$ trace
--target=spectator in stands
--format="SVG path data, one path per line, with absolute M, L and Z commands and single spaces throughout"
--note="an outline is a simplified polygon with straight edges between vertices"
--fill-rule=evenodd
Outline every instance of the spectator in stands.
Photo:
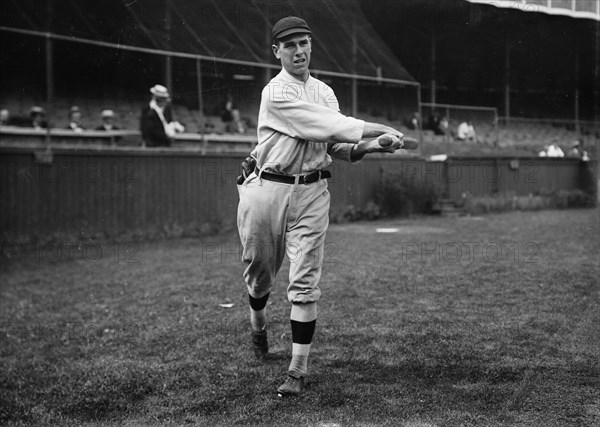
M 229 133 L 238 133 L 242 134 L 245 133 L 245 128 L 243 122 L 241 121 L 240 114 L 238 107 L 234 103 L 232 94 L 228 93 L 227 97 L 227 101 L 221 114 L 221 119 L 226 125 L 225 130 Z
M 80 110 L 78 106 L 72 106 L 70 110 L 69 117 L 69 124 L 66 128 L 78 132 L 82 132 L 84 129 L 82 122 L 82 115 Z
M 442 135 L 447 136 L 449 133 L 449 123 L 447 118 L 445 115 L 441 115 L 439 111 L 435 110 L 431 116 L 430 114 L 427 125 L 427 129 L 432 130 L 435 135 Z
M 413 130 L 417 130 L 420 128 L 421 124 L 420 116 L 418 112 L 414 112 L 411 117 L 406 118 L 405 120 L 405 124 L 408 129 Z
M 26 117 L 18 115 L 15 116 L 11 115 L 9 109 L 2 109 L 0 112 L 0 126 L 24 126 L 26 127 L 31 125 L 30 120 Z
M 158 84 L 150 89 L 152 97 L 148 105 L 144 106 L 142 110 L 140 122 L 140 127 L 142 138 L 142 144 L 149 147 L 170 146 L 174 137 L 177 132 L 182 132 L 186 129 L 178 122 L 174 121 L 170 105 L 170 95 L 166 87 Z
M 477 142 L 477 136 L 474 128 L 471 121 L 467 121 L 460 123 L 457 129 L 457 139 L 462 141 L 466 141 Z
M 108 131 L 117 130 L 121 130 L 118 126 L 114 124 L 114 114 L 113 110 L 106 109 L 101 112 L 101 117 L 102 123 L 94 129 L 97 130 Z
M 427 128 L 437 133 L 436 131 L 439 127 L 440 117 L 438 110 L 435 110 L 429 117 L 428 119 Z
M 234 109 L 231 111 L 232 115 L 232 121 L 226 125 L 226 132 L 230 133 L 234 133 L 245 134 L 245 126 L 242 120 L 241 121 L 240 113 L 238 109 Z
M 547 155 L 549 147 L 548 145 L 544 145 L 543 149 L 538 153 L 538 156 L 541 157 L 547 157 Z
M 589 156 L 586 150 L 584 150 L 584 144 L 577 140 L 576 140 L 571 144 L 571 148 L 567 154 L 568 157 L 578 158 L 583 161 L 586 162 L 590 160 Z
M 438 135 L 443 135 L 445 140 L 446 142 L 449 138 L 449 132 L 450 134 L 449 126 L 449 122 L 446 116 L 445 115 L 440 119 L 438 127 L 436 131 L 433 131 Z
M 30 119 L 28 124 L 35 129 L 44 129 L 48 127 L 48 125 L 45 116 L 45 110 L 41 107 L 35 106 L 30 109 L 29 114 Z
M 8 109 L 3 109 L 1 110 L 0 111 L 0 126 L 9 126 L 10 124 L 10 114 Z
M 582 153 L 581 152 L 581 147 L 580 142 L 577 140 L 571 144 L 570 150 L 566 153 L 568 157 L 573 157 L 577 158 L 581 157 Z
M 562 150 L 558 145 L 556 141 L 552 141 L 554 142 L 548 147 L 547 152 L 547 157 L 564 157 L 564 154 Z
M 101 112 L 101 117 L 102 123 L 94 129 L 100 131 L 104 131 L 108 132 L 120 130 L 119 126 L 114 124 L 114 114 L 113 110 L 106 109 Z M 120 136 L 116 136 L 112 135 L 110 139 L 112 144 L 121 140 L 123 138 Z
M 215 133 L 215 127 L 214 123 L 210 122 L 211 121 L 206 121 L 204 127 L 204 133 Z

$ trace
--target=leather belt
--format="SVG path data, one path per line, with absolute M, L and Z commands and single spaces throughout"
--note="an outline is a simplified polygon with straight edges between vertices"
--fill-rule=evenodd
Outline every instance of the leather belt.
M 291 175 L 276 174 L 263 171 L 262 174 L 257 167 L 255 170 L 255 174 L 263 179 L 275 182 L 290 184 L 294 184 L 296 181 L 296 177 Z M 299 184 L 310 184 L 318 181 L 322 179 L 330 178 L 332 176 L 330 172 L 326 170 L 317 170 L 319 171 L 314 171 L 308 174 L 299 176 L 298 179 Z

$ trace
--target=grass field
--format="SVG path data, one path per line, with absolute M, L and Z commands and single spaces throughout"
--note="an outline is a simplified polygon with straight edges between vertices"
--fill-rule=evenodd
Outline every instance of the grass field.
M 0 390 L 0 424 L 183 425 L 302 425 L 321 426 L 354 425 L 447 426 L 600 426 L 600 334 L 598 209 L 526 212 L 459 218 L 425 217 L 330 226 L 326 248 L 319 319 L 310 361 L 307 393 L 298 398 L 279 399 L 275 391 L 285 377 L 291 351 L 286 293 L 287 264 L 281 272 L 269 304 L 271 357 L 265 364 L 256 363 L 249 347 L 248 309 L 236 234 L 149 243 L 75 246 L 67 242 L 36 251 L 5 250 L 1 281 Z M 376 228 L 396 228 L 395 232 L 377 233 Z

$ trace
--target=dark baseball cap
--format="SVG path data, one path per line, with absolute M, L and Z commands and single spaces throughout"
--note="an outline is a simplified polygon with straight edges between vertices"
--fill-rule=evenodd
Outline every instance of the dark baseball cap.
M 311 34 L 311 30 L 307 23 L 302 19 L 298 17 L 293 16 L 289 16 L 281 19 L 273 26 L 272 31 L 273 40 L 281 39 L 292 34 L 298 33 Z

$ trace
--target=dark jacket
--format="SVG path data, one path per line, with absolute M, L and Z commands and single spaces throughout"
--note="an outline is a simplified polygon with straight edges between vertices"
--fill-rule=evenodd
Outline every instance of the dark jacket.
M 123 139 L 122 138 L 121 136 L 112 136 L 110 140 L 112 144 L 113 143 L 119 142 Z M 96 131 L 106 131 L 106 130 L 103 125 L 103 123 L 95 128 Z M 120 129 L 120 127 L 116 125 L 113 125 L 111 131 L 119 131 Z
M 105 131 L 105 129 L 103 125 L 101 124 L 95 128 L 95 130 L 100 131 Z M 116 125 L 113 125 L 112 128 L 113 132 L 114 131 L 120 130 L 120 127 Z
M 140 129 L 143 140 L 148 147 L 163 146 L 171 146 L 171 140 L 165 133 L 163 124 L 158 115 L 148 104 L 142 108 L 140 123 Z M 163 113 L 165 119 L 167 123 L 172 122 L 172 115 L 170 106 L 166 106 Z

